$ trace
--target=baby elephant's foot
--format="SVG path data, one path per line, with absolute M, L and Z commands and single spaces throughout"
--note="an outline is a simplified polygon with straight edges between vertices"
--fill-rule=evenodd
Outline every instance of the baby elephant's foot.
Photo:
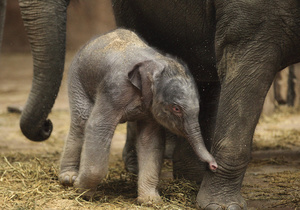
M 149 205 L 154 204 L 158 204 L 162 202 L 162 200 L 158 193 L 156 193 L 152 195 L 148 195 L 138 196 L 137 201 L 140 204 L 144 204 Z
M 94 189 L 87 189 L 77 188 L 76 193 L 77 191 L 80 195 L 81 193 L 81 198 L 88 201 L 93 199 L 95 196 L 96 192 L 96 188 Z M 76 184 L 75 185 L 76 187 Z
M 74 183 L 78 175 L 78 172 L 70 171 L 66 171 L 68 172 L 64 172 L 59 175 L 59 180 L 62 185 L 67 186 L 73 186 Z
M 75 187 L 77 192 L 80 193 L 82 198 L 86 200 L 91 200 L 95 196 L 97 189 L 97 187 L 89 188 L 84 185 L 85 184 L 80 183 L 79 179 L 78 177 L 75 181 L 74 186 Z

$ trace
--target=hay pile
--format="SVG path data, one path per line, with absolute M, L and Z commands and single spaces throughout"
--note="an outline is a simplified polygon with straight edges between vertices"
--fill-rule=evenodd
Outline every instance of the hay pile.
M 120 208 L 177 209 L 185 209 L 194 208 L 196 197 L 199 187 L 194 183 L 188 181 L 167 179 L 161 181 L 160 186 L 160 194 L 163 199 L 163 204 L 150 207 L 138 205 L 136 201 L 137 195 L 136 176 L 125 171 L 123 163 L 121 159 L 121 151 L 114 151 L 110 158 L 110 165 L 109 172 L 106 179 L 99 185 L 96 197 L 93 201 L 87 201 L 81 198 L 81 195 L 77 193 L 73 187 L 64 187 L 59 184 L 58 179 L 58 169 L 60 156 L 69 127 L 69 111 L 57 110 L 51 113 L 50 117 L 55 127 L 50 139 L 41 143 L 35 143 L 27 140 L 22 134 L 19 128 L 19 115 L 4 112 L 0 114 L 0 155 L 0 209 L 43 209 L 47 208 L 54 209 L 76 209 L 80 208 L 85 209 Z M 115 132 L 118 134 L 125 134 L 126 130 L 126 124 L 120 124 Z M 171 171 L 172 167 L 171 162 L 166 161 L 164 165 L 163 171 Z
M 136 200 L 137 194 L 136 177 L 132 174 L 126 172 L 120 157 L 114 156 L 111 164 L 108 176 L 102 182 L 98 188 L 97 194 L 93 201 L 87 201 L 81 198 L 81 195 L 76 192 L 74 188 L 61 186 L 58 181 L 58 169 L 59 153 L 38 155 L 14 154 L 2 156 L 0 162 L 0 209 L 43 209 L 47 208 L 66 209 L 68 208 L 73 209 L 82 208 L 86 209 L 117 208 L 181 209 L 191 209 L 195 207 L 195 198 L 198 191 L 198 186 L 194 183 L 182 180 L 162 180 L 160 185 L 161 189 L 161 195 L 164 201 L 161 205 L 147 206 L 137 205 Z M 169 163 L 165 163 L 165 171 L 170 169 Z
M 81 194 L 77 193 L 74 188 L 61 186 L 58 181 L 58 169 L 59 153 L 39 155 L 17 154 L 2 156 L 0 162 L 0 209 L 43 209 L 47 208 L 54 209 L 106 209 L 123 208 L 128 209 L 132 208 L 155 209 L 191 209 L 195 208 L 195 201 L 199 186 L 186 180 L 174 180 L 170 179 L 162 180 L 160 186 L 161 195 L 163 199 L 163 203 L 159 205 L 149 206 L 137 205 L 136 200 L 137 195 L 136 188 L 136 179 L 135 175 L 125 172 L 121 158 L 113 155 L 108 176 L 102 182 L 98 188 L 97 194 L 93 201 L 87 201 L 81 198 Z M 243 184 L 242 191 L 243 196 L 250 202 L 260 201 L 264 203 L 272 201 L 267 207 L 272 208 L 279 207 L 277 208 L 288 207 L 295 208 L 300 205 L 300 170 L 294 172 L 288 171 L 273 173 L 246 174 L 246 179 Z M 269 159 L 267 160 L 253 160 L 249 167 L 253 168 L 271 164 L 275 166 L 288 163 L 283 160 L 277 159 Z M 165 162 L 164 170 L 171 170 L 170 162 Z

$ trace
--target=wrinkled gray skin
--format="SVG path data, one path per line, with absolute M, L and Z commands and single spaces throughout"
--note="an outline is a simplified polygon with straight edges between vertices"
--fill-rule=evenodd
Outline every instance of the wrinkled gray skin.
M 63 75 L 65 57 L 66 29 L 66 21 L 68 0 L 60 1 L 62 0 L 19 0 L 19 3 L 24 24 L 32 50 L 34 71 L 34 76 L 31 91 L 26 104 L 22 112 L 20 123 L 21 132 L 29 139 L 35 141 L 42 141 L 47 139 L 50 135 L 52 131 L 52 122 L 46 118 L 51 110 L 56 99 Z
M 254 1 L 242 0 L 192 0 L 186 1 L 162 0 L 113 0 L 113 6 L 118 26 L 134 29 L 141 36 L 152 46 L 181 58 L 187 64 L 197 83 L 201 100 L 200 125 L 205 143 L 215 157 L 219 167 L 216 173 L 207 172 L 204 166 L 193 153 L 188 143 L 182 139 L 178 139 L 173 158 L 175 175 L 202 182 L 197 198 L 197 205 L 202 208 L 212 209 L 223 208 L 235 209 L 246 208 L 246 204 L 240 193 L 243 178 L 250 158 L 252 139 L 257 122 L 262 109 L 265 96 L 276 73 L 287 66 L 300 61 L 300 0 L 258 0 Z M 64 0 L 41 0 L 37 1 L 25 0 L 19 0 L 24 23 L 29 35 L 34 61 L 34 75 L 32 91 L 22 117 L 21 126 L 24 134 L 32 140 L 39 141 L 47 138 L 51 132 L 51 124 L 46 120 L 54 101 L 60 84 L 64 62 L 66 9 L 68 1 Z M 130 143 L 125 147 L 130 151 Z
M 157 188 L 161 168 L 163 160 L 165 132 L 164 127 L 188 140 L 199 159 L 209 163 L 209 168 L 214 172 L 217 167 L 216 162 L 206 149 L 201 134 L 198 120 L 199 108 L 199 97 L 195 82 L 186 68 L 174 59 L 162 55 L 148 46 L 131 31 L 122 29 L 118 29 L 112 32 L 94 39 L 85 45 L 75 57 L 70 67 L 68 87 L 71 115 L 71 123 L 69 135 L 65 145 L 60 168 L 60 182 L 65 185 L 73 185 L 77 188 L 85 190 L 89 189 L 88 197 L 92 195 L 100 181 L 106 176 L 108 169 L 108 160 L 112 136 L 118 124 L 129 121 L 133 121 L 137 124 L 135 148 L 137 152 L 138 166 L 138 203 L 159 202 L 160 198 Z

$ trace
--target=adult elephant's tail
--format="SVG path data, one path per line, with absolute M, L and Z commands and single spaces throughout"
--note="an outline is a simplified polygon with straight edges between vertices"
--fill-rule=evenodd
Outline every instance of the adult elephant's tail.
M 23 133 L 28 139 L 35 141 L 41 141 L 45 140 L 51 135 L 52 129 L 52 123 L 47 118 L 52 108 L 58 93 L 63 74 L 65 57 L 66 29 L 66 12 L 69 0 L 19 0 L 22 17 L 28 36 L 31 47 L 33 57 L 34 73 L 31 91 L 28 99 L 21 116 L 20 126 Z

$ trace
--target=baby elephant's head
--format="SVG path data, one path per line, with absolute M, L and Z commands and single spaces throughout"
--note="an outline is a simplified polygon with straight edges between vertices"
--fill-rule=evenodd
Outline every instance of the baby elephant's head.
M 150 109 L 152 114 L 156 121 L 172 132 L 187 139 L 199 158 L 203 161 L 208 162 L 211 170 L 215 171 L 217 167 L 217 164 L 215 160 L 205 147 L 201 133 L 198 119 L 199 113 L 199 96 L 195 82 L 188 70 L 186 66 L 171 58 L 166 57 L 165 59 L 147 61 L 137 65 L 135 69 L 129 73 L 129 77 L 132 83 L 140 90 L 146 106 Z

